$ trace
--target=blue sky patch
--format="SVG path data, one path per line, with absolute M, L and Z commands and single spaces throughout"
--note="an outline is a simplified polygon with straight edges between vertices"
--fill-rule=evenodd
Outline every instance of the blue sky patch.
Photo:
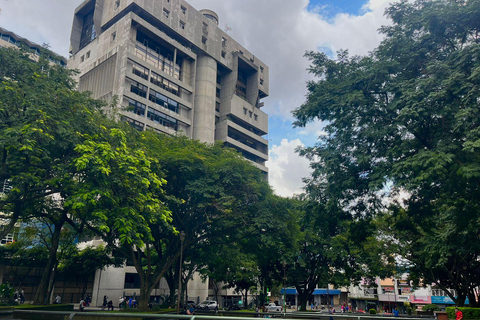
M 359 15 L 363 13 L 362 8 L 366 1 L 353 0 L 310 0 L 307 10 L 311 12 L 315 12 L 320 14 L 328 19 L 334 18 L 337 14 L 344 13 L 354 15 Z

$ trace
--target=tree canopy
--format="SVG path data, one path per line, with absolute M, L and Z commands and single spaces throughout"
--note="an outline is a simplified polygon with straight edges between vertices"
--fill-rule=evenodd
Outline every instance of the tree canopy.
M 478 200 L 480 195 L 480 90 L 480 46 L 479 25 L 480 4 L 479 0 L 467 1 L 440 0 L 436 1 L 401 1 L 392 5 L 386 12 L 393 24 L 380 28 L 386 39 L 367 57 L 349 56 L 347 51 L 340 51 L 335 60 L 320 52 L 309 52 L 305 55 L 311 60 L 310 70 L 319 80 L 309 82 L 306 102 L 294 111 L 297 126 L 303 126 L 314 120 L 324 121 L 326 134 L 315 146 L 300 151 L 311 159 L 314 173 L 308 181 L 307 190 L 334 201 L 344 210 L 360 217 L 374 215 L 386 209 L 382 201 L 386 195 L 394 199 L 401 192 L 407 193 L 407 201 L 393 203 L 389 212 L 395 222 L 391 235 L 404 245 L 403 250 L 397 253 L 409 261 L 408 267 L 412 278 L 424 279 L 425 283 L 434 282 L 442 289 L 457 289 L 458 297 L 451 295 L 458 305 L 463 305 L 466 295 L 473 304 L 475 288 L 479 286 L 479 247 L 480 213 Z

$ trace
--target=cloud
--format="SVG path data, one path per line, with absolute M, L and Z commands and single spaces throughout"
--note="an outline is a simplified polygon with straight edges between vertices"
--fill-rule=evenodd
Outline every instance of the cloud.
M 364 4 L 361 15 L 338 14 L 333 17 L 328 16 L 328 7 L 316 6 L 311 11 L 307 11 L 309 0 L 231 0 L 188 0 L 197 9 L 208 8 L 213 10 L 219 14 L 220 21 L 219 26 L 223 28 L 227 25 L 231 28 L 230 35 L 263 61 L 270 67 L 270 97 L 265 99 L 265 111 L 269 114 L 291 119 L 291 111 L 299 106 L 304 102 L 306 93 L 306 82 L 313 77 L 306 72 L 310 62 L 302 56 L 308 50 L 323 50 L 334 53 L 340 49 L 348 49 L 351 54 L 366 54 L 377 46 L 383 38 L 377 31 L 380 26 L 389 23 L 383 14 L 390 0 L 370 0 Z
M 283 139 L 279 145 L 273 145 L 269 153 L 269 160 L 266 165 L 269 169 L 269 182 L 278 196 L 291 197 L 292 195 L 301 193 L 303 184 L 302 178 L 309 176 L 311 171 L 309 167 L 309 161 L 295 153 L 295 148 L 305 146 L 299 139 L 291 140 Z
M 314 78 L 306 71 L 310 63 L 303 55 L 308 50 L 321 50 L 332 56 L 340 49 L 348 49 L 351 54 L 363 55 L 374 49 L 384 37 L 377 32 L 378 27 L 390 23 L 383 14 L 390 0 L 365 0 L 359 15 L 343 13 L 332 15 L 332 9 L 327 6 L 309 6 L 310 0 L 186 0 L 197 9 L 212 9 L 219 15 L 220 21 L 219 25 L 223 30 L 227 26 L 231 28 L 230 35 L 270 67 L 270 97 L 264 99 L 265 105 L 263 109 L 272 118 L 278 119 L 272 125 L 290 122 L 294 119 L 290 112 L 305 102 L 306 82 Z M 0 26 L 40 44 L 44 42 L 49 43 L 52 50 L 67 57 L 74 10 L 83 0 L 0 0 Z M 289 196 L 301 190 L 301 178 L 308 175 L 308 160 L 299 158 L 294 151 L 295 147 L 302 144 L 312 145 L 323 132 L 323 124 L 318 122 L 296 131 L 301 141 L 294 136 L 288 136 L 288 140 L 284 139 L 286 130 L 270 127 L 269 138 L 278 143 L 270 146 L 271 159 L 268 163 L 270 170 L 270 182 L 279 195 Z M 274 131 L 277 137 L 271 136 Z

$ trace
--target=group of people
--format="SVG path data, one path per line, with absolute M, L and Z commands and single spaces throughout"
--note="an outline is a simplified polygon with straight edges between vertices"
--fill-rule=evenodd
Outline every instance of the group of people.
M 131 297 L 127 299 L 126 297 L 120 297 L 119 300 L 119 307 L 120 309 L 133 308 L 137 308 L 137 301 L 135 297 Z
M 349 306 L 344 302 L 342 306 L 341 307 L 341 312 L 344 313 L 348 313 L 349 311 Z

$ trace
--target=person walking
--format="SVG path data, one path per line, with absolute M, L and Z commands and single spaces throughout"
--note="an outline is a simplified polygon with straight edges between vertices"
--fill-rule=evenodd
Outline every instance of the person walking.
M 455 312 L 456 320 L 461 320 L 463 319 L 463 315 L 462 311 L 461 311 L 457 308 L 455 308 Z
M 108 297 L 105 295 L 104 294 L 102 306 L 102 310 L 106 310 L 104 309 L 107 308 L 108 300 L 107 301 Z
M 86 303 L 84 299 L 82 298 L 79 303 L 79 308 L 80 312 L 83 312 L 86 305 Z

